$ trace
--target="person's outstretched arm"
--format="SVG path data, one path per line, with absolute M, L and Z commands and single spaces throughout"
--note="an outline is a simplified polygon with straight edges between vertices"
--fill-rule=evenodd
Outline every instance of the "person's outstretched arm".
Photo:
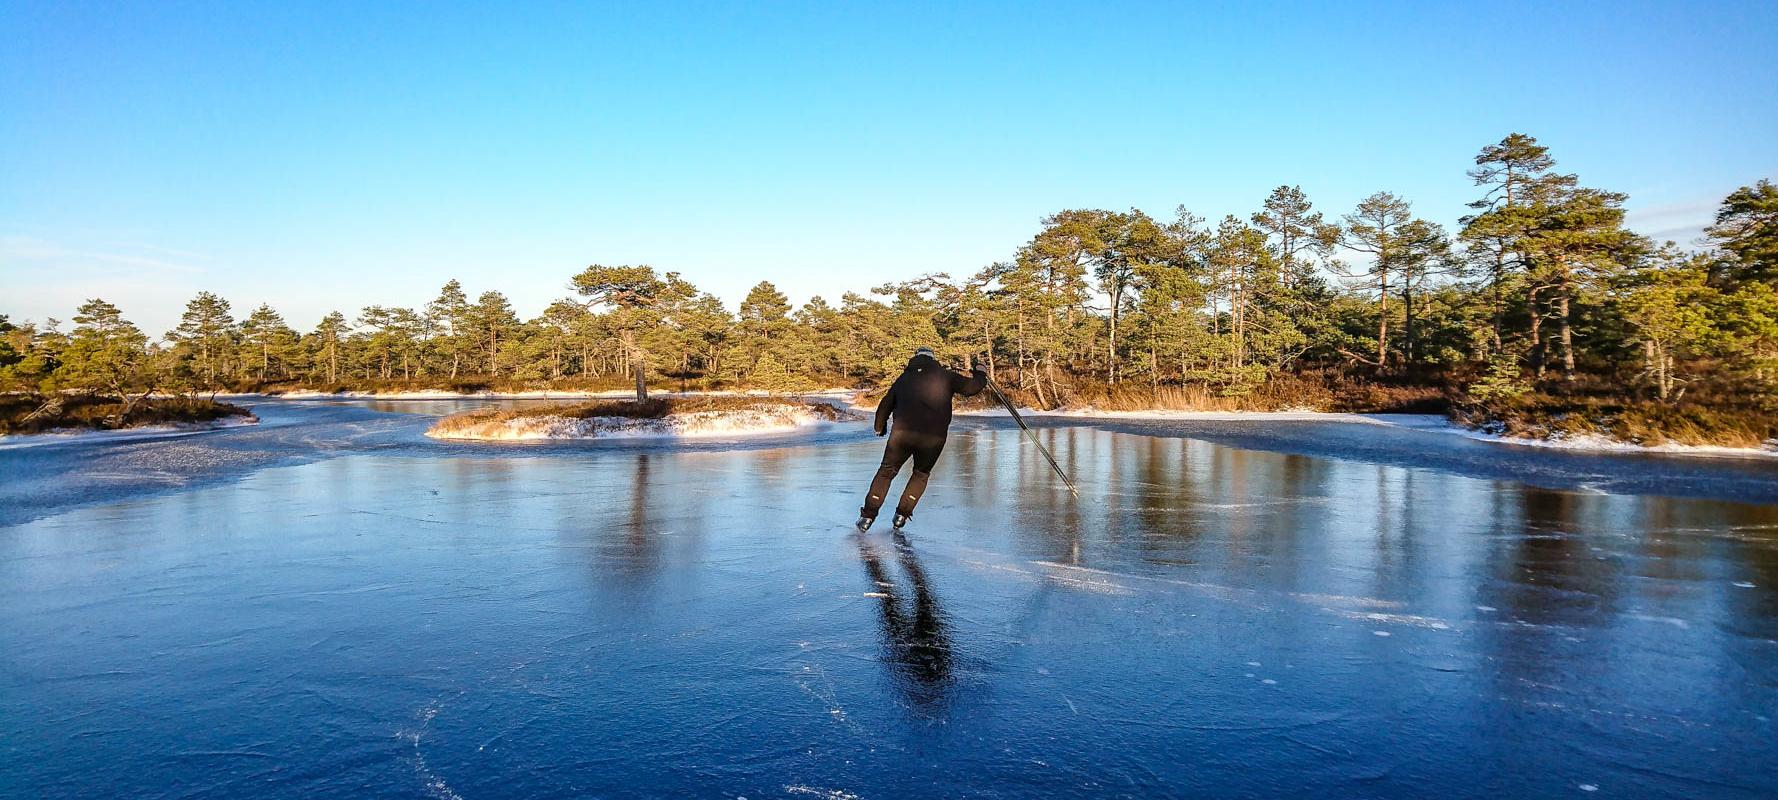
M 890 387 L 878 404 L 875 415 L 874 428 L 876 435 L 881 436 L 886 435 L 888 422 L 896 404 L 897 390 L 900 384 L 899 377 Z
M 954 393 L 966 397 L 970 397 L 980 393 L 986 387 L 987 379 L 986 373 L 979 368 L 973 368 L 969 377 L 965 377 L 959 373 L 952 372 L 952 389 Z

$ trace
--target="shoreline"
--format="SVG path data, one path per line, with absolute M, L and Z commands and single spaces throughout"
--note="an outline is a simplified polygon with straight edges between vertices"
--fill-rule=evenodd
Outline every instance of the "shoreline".
M 308 400 L 566 400 L 599 399 L 621 400 L 635 396 L 633 390 L 529 390 L 517 392 L 502 392 L 486 391 L 469 393 L 444 390 L 420 390 L 389 392 L 346 391 L 330 393 L 310 390 L 278 393 L 219 393 L 214 396 L 219 399 Z M 690 397 L 709 396 L 732 397 L 762 397 L 849 398 L 857 394 L 856 390 L 829 388 L 806 392 L 776 393 L 757 390 L 671 391 L 650 391 L 650 397 Z
M 1467 427 L 1442 415 L 1378 413 L 1332 412 L 1305 410 L 1277 411 L 1198 411 L 1176 410 L 1107 411 L 1089 408 L 1043 411 L 1020 407 L 1021 416 L 1035 419 L 1054 418 L 1078 420 L 1209 421 L 1283 421 L 1367 424 L 1445 434 L 1491 443 L 1585 453 L 1640 454 L 1716 458 L 1778 458 L 1778 442 L 1770 442 L 1763 448 L 1675 444 L 1647 445 L 1615 440 L 1605 436 L 1589 435 L 1560 439 L 1541 439 L 1505 436 Z M 994 417 L 1005 418 L 1011 415 L 1001 409 L 957 411 L 956 416 Z
M 1271 421 L 1367 424 L 1447 434 L 1489 443 L 1584 453 L 1634 454 L 1753 459 L 1778 458 L 1778 440 L 1759 448 L 1667 443 L 1649 446 L 1593 434 L 1554 439 L 1505 436 L 1471 428 L 1438 414 L 1368 413 L 1300 409 L 1280 411 L 1224 411 L 1161 409 L 1114 411 L 1088 407 L 1041 410 L 1021 406 L 1020 414 L 1031 419 L 1178 421 Z M 458 392 L 421 390 L 383 393 L 354 391 L 331 393 L 305 390 L 285 393 L 217 393 L 216 399 L 304 402 L 334 400 L 362 401 L 565 400 L 623 399 L 634 394 L 629 391 L 538 390 L 517 392 Z M 257 423 L 253 422 L 196 423 L 189 425 L 153 425 L 109 431 L 58 430 L 32 434 L 0 435 L 0 449 L 101 438 L 145 437 L 181 435 Z M 869 416 L 873 409 L 852 402 L 863 392 L 857 390 L 829 388 L 802 393 L 774 393 L 754 390 L 664 391 L 650 393 L 662 397 L 790 397 L 814 400 Z M 732 430 L 718 434 L 663 431 L 610 431 L 597 438 L 663 439 L 787 434 L 817 426 L 799 425 L 758 431 Z M 516 435 L 495 437 L 437 436 L 428 433 L 427 437 L 439 441 L 569 441 L 594 438 L 585 436 Z M 957 417 L 1004 418 L 1011 416 L 1001 408 L 956 410 Z
M 203 422 L 177 423 L 158 423 L 124 428 L 103 430 L 72 428 L 61 428 L 34 433 L 0 434 L 0 450 L 70 443 L 101 441 L 128 441 L 191 435 L 239 427 L 260 425 L 260 419 L 255 415 L 241 416 L 236 415 Z

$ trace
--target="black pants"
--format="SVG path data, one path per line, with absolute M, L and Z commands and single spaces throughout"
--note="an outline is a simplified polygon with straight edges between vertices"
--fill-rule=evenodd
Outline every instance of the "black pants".
M 946 437 L 891 430 L 881 464 L 872 481 L 860 515 L 874 520 L 887 495 L 892 481 L 909 458 L 913 459 L 913 470 L 897 506 L 897 514 L 910 516 L 920 497 L 925 491 L 931 471 L 944 447 Z

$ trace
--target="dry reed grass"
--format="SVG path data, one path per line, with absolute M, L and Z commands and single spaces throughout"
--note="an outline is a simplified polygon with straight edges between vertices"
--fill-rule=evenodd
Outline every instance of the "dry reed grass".
M 432 429 L 440 434 L 460 431 L 489 423 L 499 423 L 517 419 L 552 417 L 577 419 L 600 418 L 661 419 L 680 414 L 721 411 L 743 411 L 777 406 L 804 407 L 829 422 L 849 419 L 845 412 L 829 404 L 787 397 L 701 395 L 681 397 L 655 397 L 643 402 L 631 400 L 611 400 L 506 408 L 486 408 L 456 413 L 441 419 Z

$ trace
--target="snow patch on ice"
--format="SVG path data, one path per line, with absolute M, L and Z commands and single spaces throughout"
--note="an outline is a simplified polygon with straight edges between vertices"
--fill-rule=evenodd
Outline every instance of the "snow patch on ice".
M 1442 620 L 1418 615 L 1374 612 L 1354 612 L 1331 608 L 1322 608 L 1321 611 L 1357 621 L 1380 622 L 1426 628 L 1432 630 L 1451 630 L 1450 624 Z
M 810 796 L 820 798 L 824 800 L 859 800 L 859 796 L 839 789 L 827 789 L 793 784 L 784 786 L 784 791 L 788 794 Z
M 1625 617 L 1644 622 L 1664 624 L 1683 630 L 1690 628 L 1690 624 L 1686 620 L 1674 617 L 1633 613 L 1628 613 Z
M 1055 583 L 1066 587 L 1104 594 L 1125 595 L 1134 593 L 1130 587 L 1105 579 L 1109 577 L 1128 577 L 1107 571 L 1043 560 L 1036 560 L 1029 563 L 1045 568 L 1046 572 L 1045 577 Z
M 465 800 L 445 780 L 431 769 L 421 749 L 421 742 L 442 707 L 442 701 L 434 700 L 418 714 L 419 724 L 415 729 L 399 731 L 397 736 L 410 742 L 412 749 L 409 759 L 417 776 L 429 795 L 438 800 Z

